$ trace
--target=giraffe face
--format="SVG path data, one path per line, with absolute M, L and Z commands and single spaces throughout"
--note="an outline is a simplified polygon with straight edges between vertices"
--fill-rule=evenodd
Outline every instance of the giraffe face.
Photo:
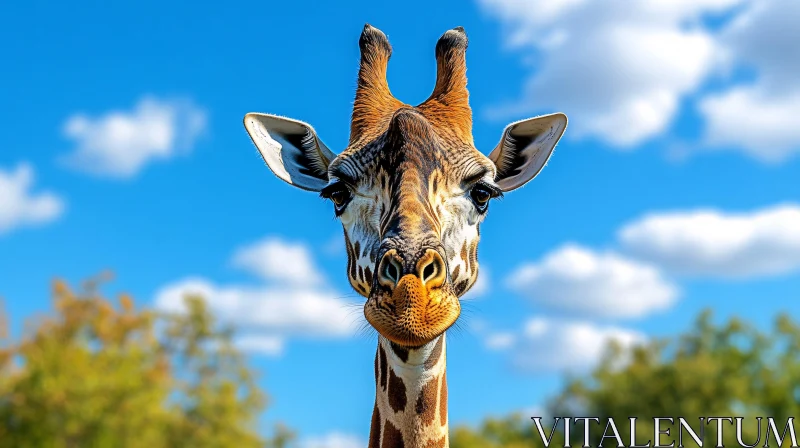
M 485 216 L 491 199 L 525 184 L 541 171 L 566 127 L 567 117 L 560 113 L 516 122 L 506 127 L 498 144 L 487 158 L 473 144 L 465 71 L 466 36 L 460 27 L 445 33 L 436 45 L 437 83 L 429 99 L 414 108 L 392 97 L 384 76 L 392 49 L 383 33 L 367 24 L 359 42 L 362 56 L 348 147 L 338 156 L 328 149 L 310 125 L 299 121 L 267 114 L 247 114 L 244 125 L 269 168 L 281 179 L 300 188 L 317 192 L 329 200 L 343 226 L 348 258 L 347 273 L 351 286 L 367 299 L 364 308 L 365 318 L 382 336 L 404 347 L 422 346 L 440 335 L 455 322 L 460 313 L 459 298 L 475 283 L 478 273 L 477 251 L 480 225 Z
M 331 163 L 328 171 L 329 183 L 322 191 L 322 196 L 330 199 L 343 226 L 348 258 L 347 275 L 353 288 L 367 298 L 364 311 L 367 319 L 382 335 L 400 345 L 417 346 L 430 341 L 454 323 L 460 312 L 459 298 L 471 287 L 478 275 L 477 251 L 480 225 L 487 212 L 490 199 L 503 193 L 495 183 L 495 165 L 471 145 L 449 138 L 446 132 L 439 131 L 421 112 L 411 108 L 401 108 L 393 114 L 384 132 L 363 147 L 348 149 Z

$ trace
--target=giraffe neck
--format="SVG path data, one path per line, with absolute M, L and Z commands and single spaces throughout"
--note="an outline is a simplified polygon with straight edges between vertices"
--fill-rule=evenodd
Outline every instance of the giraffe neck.
M 370 432 L 369 448 L 443 448 L 449 446 L 447 412 L 446 356 L 445 337 L 444 333 L 436 339 L 418 349 L 407 349 L 398 346 L 380 336 L 375 361 L 376 385 L 376 397 Z

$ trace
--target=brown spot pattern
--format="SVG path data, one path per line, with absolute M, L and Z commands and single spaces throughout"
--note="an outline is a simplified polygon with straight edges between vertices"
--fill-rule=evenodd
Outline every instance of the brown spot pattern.
M 441 335 L 437 340 L 436 344 L 424 364 L 425 369 L 430 369 L 435 366 L 438 361 L 440 357 L 442 352 L 443 340 L 444 339 Z
M 470 248 L 470 271 L 473 276 L 475 275 L 475 271 L 478 265 L 477 262 L 477 252 L 478 240 L 476 239 L 471 242 Z
M 402 379 L 395 375 L 393 370 L 389 369 L 389 379 L 387 395 L 388 395 L 388 400 L 391 407 L 395 412 L 400 412 L 404 410 L 407 404 L 406 389 L 405 385 L 402 380 Z
M 381 421 L 380 412 L 377 406 L 377 402 L 376 401 L 373 411 L 370 432 L 368 448 L 380 448 L 380 427 Z
M 357 283 L 356 274 L 356 264 L 357 258 L 354 254 L 352 245 L 346 232 L 344 233 L 345 240 L 345 244 L 347 255 L 348 260 L 347 267 L 349 277 L 353 283 Z
M 404 448 L 404 444 L 402 434 L 388 419 L 385 423 L 383 431 L 383 437 L 382 441 L 381 448 Z
M 421 416 L 421 420 L 425 426 L 429 425 L 435 420 L 437 410 L 436 408 L 437 390 L 439 386 L 439 378 L 435 377 L 427 382 L 423 387 L 421 392 L 417 400 L 415 408 L 416 413 Z
M 436 440 L 431 440 L 426 444 L 425 448 L 443 448 L 447 445 L 445 445 L 446 441 L 446 437 L 443 435 L 440 439 Z
M 455 289 L 459 294 L 463 293 L 466 289 L 470 280 L 466 279 L 464 280 L 463 280 L 457 284 L 456 283 Z
M 387 381 L 387 361 L 386 354 L 381 344 L 379 344 L 379 348 L 378 355 L 379 353 L 380 376 L 380 383 L 382 390 L 386 391 Z
M 368 284 L 372 285 L 372 273 L 370 268 L 368 266 L 366 269 L 365 267 L 364 273 L 365 279 Z
M 403 363 L 407 362 L 409 354 L 409 350 L 399 345 L 392 342 L 391 344 L 390 344 L 393 351 Z
M 379 349 L 376 353 L 374 361 L 374 368 L 376 386 L 378 383 L 380 374 L 379 367 L 379 357 L 380 347 L 379 345 Z

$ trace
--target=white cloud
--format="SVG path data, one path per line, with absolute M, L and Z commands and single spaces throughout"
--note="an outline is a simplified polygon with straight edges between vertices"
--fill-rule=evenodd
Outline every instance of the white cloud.
M 188 295 L 195 295 L 204 298 L 213 314 L 224 323 L 233 325 L 242 334 L 234 340 L 238 347 L 245 351 L 274 356 L 282 354 L 287 340 L 291 338 L 342 338 L 354 335 L 362 319 L 361 306 L 344 300 L 322 281 L 314 266 L 312 254 L 303 244 L 289 243 L 273 237 L 235 251 L 233 264 L 260 277 L 263 282 L 255 286 L 238 284 L 220 285 L 203 278 L 187 278 L 165 285 L 155 295 L 155 307 L 166 312 L 184 312 L 184 298 Z
M 139 101 L 132 111 L 112 111 L 102 116 L 94 118 L 81 114 L 76 114 L 68 118 L 63 127 L 64 136 L 75 141 L 76 149 L 64 158 L 67 165 L 92 174 L 121 178 L 132 177 L 151 161 L 168 159 L 179 153 L 189 151 L 206 126 L 206 113 L 187 100 L 161 100 L 151 97 L 145 97 Z
M 513 333 L 509 332 L 498 332 L 496 333 L 492 333 L 487 336 L 485 340 L 485 344 L 488 349 L 493 350 L 504 350 L 513 346 L 516 341 L 516 337 Z
M 708 275 L 724 277 L 749 277 L 784 273 L 800 269 L 800 205 L 789 204 L 759 210 L 749 213 L 725 213 L 713 210 L 703 210 L 653 214 L 622 227 L 618 236 L 624 247 L 635 256 L 648 260 L 676 273 L 692 275 Z
M 702 100 L 698 106 L 707 120 L 706 143 L 718 149 L 736 149 L 764 162 L 780 162 L 800 152 L 800 129 L 797 118 L 800 114 L 800 51 L 800 29 L 797 25 L 800 21 L 800 2 L 792 0 L 772 0 L 768 1 L 755 1 L 724 30 L 720 38 L 722 45 L 730 55 L 730 64 L 746 67 L 756 72 L 755 82 L 712 95 Z
M 305 245 L 293 243 L 288 243 L 276 238 L 271 237 L 237 250 L 233 257 L 233 264 L 237 267 L 241 268 L 266 280 L 284 281 L 295 284 L 318 284 L 323 280 L 319 270 L 313 263 L 311 253 Z
M 702 141 L 692 143 L 693 149 L 737 150 L 764 162 L 778 163 L 800 153 L 800 130 L 796 118 L 800 112 L 800 39 L 800 2 L 793 0 L 659 0 L 643 2 L 587 0 L 479 0 L 485 10 L 503 23 L 508 46 L 522 51 L 532 67 L 532 73 L 524 85 L 520 100 L 495 108 L 493 115 L 518 115 L 561 110 L 571 116 L 571 137 L 597 137 L 619 148 L 633 148 L 649 138 L 662 135 L 680 111 L 681 99 L 697 96 L 697 107 L 707 123 Z M 712 93 L 703 90 L 705 84 L 716 77 L 727 81 L 723 88 Z M 708 26 L 705 17 L 722 15 L 731 14 L 716 26 Z M 740 68 L 754 75 L 753 80 L 729 75 L 740 73 Z
M 22 226 L 41 224 L 53 221 L 61 215 L 65 208 L 64 202 L 59 196 L 47 191 L 36 193 L 31 192 L 35 179 L 33 167 L 26 163 L 19 163 L 15 169 L 6 171 L 0 168 L 0 205 L 0 235 Z
M 301 442 L 300 445 L 303 448 L 362 448 L 366 445 L 359 437 L 352 435 L 335 432 L 321 437 L 309 438 Z
M 277 356 L 283 353 L 285 342 L 283 338 L 279 336 L 248 335 L 238 337 L 234 340 L 234 344 L 242 350 L 246 352 L 261 354 L 269 356 Z
M 707 98 L 700 104 L 700 110 L 708 117 L 707 144 L 713 149 L 738 149 L 752 157 L 768 163 L 782 162 L 792 155 L 800 151 L 800 128 L 797 117 L 800 117 L 800 90 L 784 95 L 771 95 L 756 87 L 741 87 L 720 95 Z
M 538 317 L 531 319 L 526 323 L 519 341 L 516 345 L 512 361 L 517 368 L 534 372 L 584 369 L 593 367 L 599 361 L 611 342 L 614 341 L 624 349 L 646 342 L 645 336 L 637 332 L 617 327 L 600 327 L 588 323 L 556 320 Z
M 164 311 L 177 312 L 183 310 L 183 298 L 187 295 L 197 295 L 204 298 L 217 317 L 228 323 L 233 323 L 246 330 L 255 329 L 268 334 L 337 337 L 347 336 L 353 333 L 355 326 L 353 309 L 336 294 L 306 287 L 259 286 L 255 287 L 237 286 L 218 286 L 207 280 L 196 278 L 189 278 L 164 286 L 156 295 L 156 306 Z
M 536 69 L 525 85 L 521 102 L 501 107 L 500 113 L 511 115 L 557 110 L 565 111 L 571 118 L 571 136 L 596 136 L 620 147 L 630 147 L 663 132 L 677 113 L 680 99 L 696 90 L 717 65 L 718 45 L 713 35 L 699 23 L 703 15 L 727 10 L 743 0 L 699 0 L 631 2 L 624 0 L 601 1 L 597 0 L 524 1 L 516 0 L 480 0 L 485 9 L 504 23 L 509 46 L 529 49 Z
M 656 268 L 612 253 L 596 253 L 580 246 L 568 244 L 549 254 L 539 263 L 529 263 L 518 268 L 508 279 L 508 285 L 534 302 L 550 308 L 589 316 L 627 318 L 641 317 L 667 308 L 673 304 L 679 295 L 677 287 L 665 279 Z

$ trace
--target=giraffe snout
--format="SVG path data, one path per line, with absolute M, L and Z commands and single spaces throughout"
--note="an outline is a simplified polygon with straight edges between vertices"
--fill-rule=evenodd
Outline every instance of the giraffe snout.
M 451 285 L 446 262 L 439 252 L 430 248 L 417 251 L 412 255 L 401 252 L 394 248 L 387 251 L 380 259 L 377 265 L 375 280 L 377 284 L 372 289 L 369 300 L 365 304 L 365 316 L 370 324 L 382 335 L 393 342 L 405 346 L 419 346 L 437 337 L 453 324 L 460 314 L 460 305 Z
M 385 253 L 380 262 L 377 271 L 377 279 L 380 284 L 390 290 L 394 290 L 403 276 L 409 274 L 416 276 L 421 282 L 423 286 L 429 290 L 441 287 L 447 280 L 447 270 L 445 261 L 439 253 L 432 249 L 427 249 L 423 255 L 413 265 L 412 272 L 407 273 L 404 269 L 404 261 L 397 251 L 393 249 Z

